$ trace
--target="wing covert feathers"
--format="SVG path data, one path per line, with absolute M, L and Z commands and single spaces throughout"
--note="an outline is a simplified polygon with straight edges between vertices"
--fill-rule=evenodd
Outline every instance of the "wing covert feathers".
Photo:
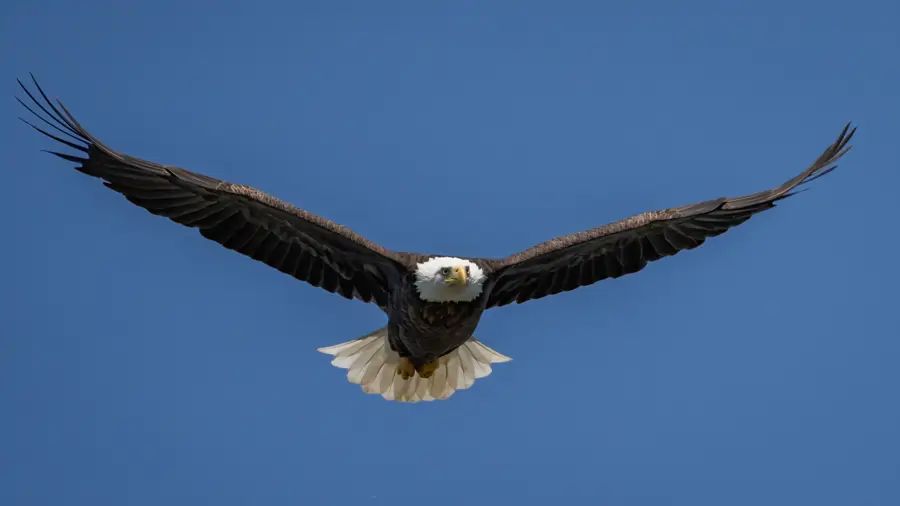
M 197 228 L 203 236 L 332 293 L 386 306 L 388 283 L 424 255 L 389 251 L 342 226 L 302 210 L 254 188 L 222 181 L 205 175 L 136 158 L 108 148 L 86 131 L 58 100 L 54 106 L 32 76 L 40 99 L 19 82 L 29 99 L 44 115 L 17 98 L 21 104 L 44 123 L 41 127 L 24 120 L 37 131 L 80 153 L 76 154 L 48 151 L 77 165 L 76 170 L 103 180 L 106 186 L 124 195 L 132 203 L 186 226 Z M 707 238 L 717 236 L 774 206 L 779 201 L 799 193 L 798 188 L 835 170 L 837 161 L 851 149 L 849 143 L 856 130 L 847 124 L 837 139 L 806 170 L 775 188 L 736 198 L 724 198 L 640 214 L 593 229 L 555 238 L 503 259 L 476 259 L 490 272 L 495 281 L 487 302 L 487 308 L 535 299 L 639 271 L 649 263 L 700 246 Z
M 132 203 L 154 214 L 166 217 L 179 224 L 198 229 L 202 236 L 308 283 L 344 297 L 385 306 L 387 302 L 387 284 L 403 269 L 402 256 L 367 240 L 347 228 L 296 207 L 252 187 L 227 182 L 202 174 L 133 157 L 111 149 L 90 134 L 58 100 L 54 105 L 32 75 L 37 96 L 19 81 L 32 106 L 17 97 L 18 102 L 41 121 L 40 126 L 21 118 L 27 124 L 44 135 L 74 150 L 76 154 L 46 151 L 77 165 L 76 170 L 102 180 L 105 186 L 121 194 Z
M 798 193 L 797 188 L 833 171 L 838 160 L 851 149 L 849 142 L 856 130 L 847 124 L 837 139 L 806 170 L 777 187 L 750 195 L 734 198 L 721 198 L 669 209 L 644 213 L 589 230 L 556 238 L 505 258 L 482 260 L 494 269 L 495 283 L 486 307 L 500 306 L 514 302 L 520 303 L 588 285 L 607 278 L 615 278 L 639 271 L 649 263 L 700 246 L 707 238 L 717 236 L 748 220 L 754 215 L 774 207 L 776 202 Z

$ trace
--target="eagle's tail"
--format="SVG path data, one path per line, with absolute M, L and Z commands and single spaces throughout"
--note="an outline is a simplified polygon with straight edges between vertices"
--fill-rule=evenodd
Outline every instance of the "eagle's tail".
M 415 373 L 407 379 L 403 379 L 398 370 L 402 362 L 400 355 L 390 348 L 386 326 L 357 339 L 317 350 L 335 357 L 331 363 L 336 367 L 348 369 L 347 379 L 352 383 L 360 384 L 364 392 L 381 395 L 384 399 L 406 402 L 431 401 L 437 399 L 447 399 L 457 390 L 467 389 L 478 379 L 491 374 L 491 363 L 507 362 L 511 359 L 489 348 L 473 337 L 457 349 L 438 359 L 438 366 L 431 377 L 426 379 Z

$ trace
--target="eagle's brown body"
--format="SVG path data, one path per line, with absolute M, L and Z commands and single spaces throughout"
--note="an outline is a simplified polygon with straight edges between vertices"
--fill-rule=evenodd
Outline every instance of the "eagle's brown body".
M 416 291 L 412 275 L 406 275 L 391 292 L 386 313 L 388 317 L 388 339 L 392 348 L 402 357 L 408 358 L 414 365 L 419 366 L 452 352 L 472 337 L 484 311 L 486 298 L 484 294 L 472 301 L 460 302 L 431 302 L 423 300 Z

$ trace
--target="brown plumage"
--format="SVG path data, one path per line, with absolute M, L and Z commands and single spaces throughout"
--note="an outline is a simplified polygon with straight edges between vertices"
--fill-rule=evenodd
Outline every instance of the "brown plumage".
M 650 262 L 700 246 L 707 238 L 716 236 L 775 206 L 776 202 L 796 194 L 798 187 L 834 170 L 836 161 L 850 149 L 848 143 L 856 131 L 847 124 L 835 142 L 806 170 L 778 187 L 743 197 L 717 199 L 664 210 L 644 213 L 593 229 L 555 238 L 505 258 L 438 258 L 434 255 L 392 251 L 364 238 L 345 227 L 291 205 L 257 189 L 216 179 L 210 176 L 129 156 L 107 147 L 83 128 L 58 100 L 55 106 L 32 77 L 42 102 L 19 81 L 27 96 L 48 118 L 42 116 L 20 99 L 19 103 L 60 135 L 23 120 L 38 131 L 82 154 L 51 153 L 76 164 L 76 171 L 101 179 L 106 186 L 148 211 L 199 231 L 202 236 L 319 288 L 349 298 L 377 304 L 389 316 L 386 328 L 350 342 L 321 350 L 335 355 L 335 364 L 349 369 L 348 377 L 369 392 L 398 400 L 426 400 L 444 398 L 490 372 L 490 363 L 509 360 L 475 340 L 473 334 L 484 310 L 514 302 L 521 303 L 639 271 Z M 436 261 L 446 261 L 458 268 L 480 270 L 468 279 L 456 279 L 448 269 L 439 270 Z M 403 380 L 393 378 L 393 371 L 402 372 Z
M 850 130 L 847 124 L 838 138 L 808 169 L 777 187 L 750 195 L 734 198 L 721 198 L 664 210 L 647 212 L 589 230 L 553 239 L 489 264 L 497 281 L 488 299 L 487 307 L 501 306 L 513 302 L 520 303 L 588 285 L 607 278 L 615 278 L 641 270 L 650 262 L 700 246 L 707 238 L 716 236 L 748 220 L 754 215 L 774 207 L 776 202 L 794 195 L 797 187 L 827 174 L 836 168 L 835 162 L 850 150 L 849 142 L 857 129 Z

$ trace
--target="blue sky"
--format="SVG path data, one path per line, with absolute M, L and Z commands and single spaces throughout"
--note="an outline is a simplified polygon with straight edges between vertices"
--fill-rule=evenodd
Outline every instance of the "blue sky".
M 5 246 L 0 251 L 6 282 L 0 285 L 0 505 L 266 505 L 546 504 L 555 498 L 577 504 L 646 505 L 900 504 L 898 371 L 896 195 L 900 70 L 900 4 L 886 1 L 622 2 L 248 2 L 239 7 L 211 1 L 145 2 L 15 0 L 0 21 L 0 136 L 3 140 Z M 853 149 L 836 172 L 810 185 L 813 189 L 690 252 L 655 263 L 637 274 L 485 315 L 477 336 L 514 360 L 445 402 L 402 405 L 365 395 L 315 348 L 349 340 L 384 324 L 380 310 L 309 287 L 142 210 L 40 150 L 54 145 L 20 123 L 16 80 L 32 72 L 101 140 L 121 151 L 260 188 L 347 226 L 389 248 L 471 256 L 503 256 L 544 240 L 646 211 L 774 187 L 807 167 L 850 120 L 859 126 Z M 463 195 L 433 191 L 442 184 L 465 185 Z

